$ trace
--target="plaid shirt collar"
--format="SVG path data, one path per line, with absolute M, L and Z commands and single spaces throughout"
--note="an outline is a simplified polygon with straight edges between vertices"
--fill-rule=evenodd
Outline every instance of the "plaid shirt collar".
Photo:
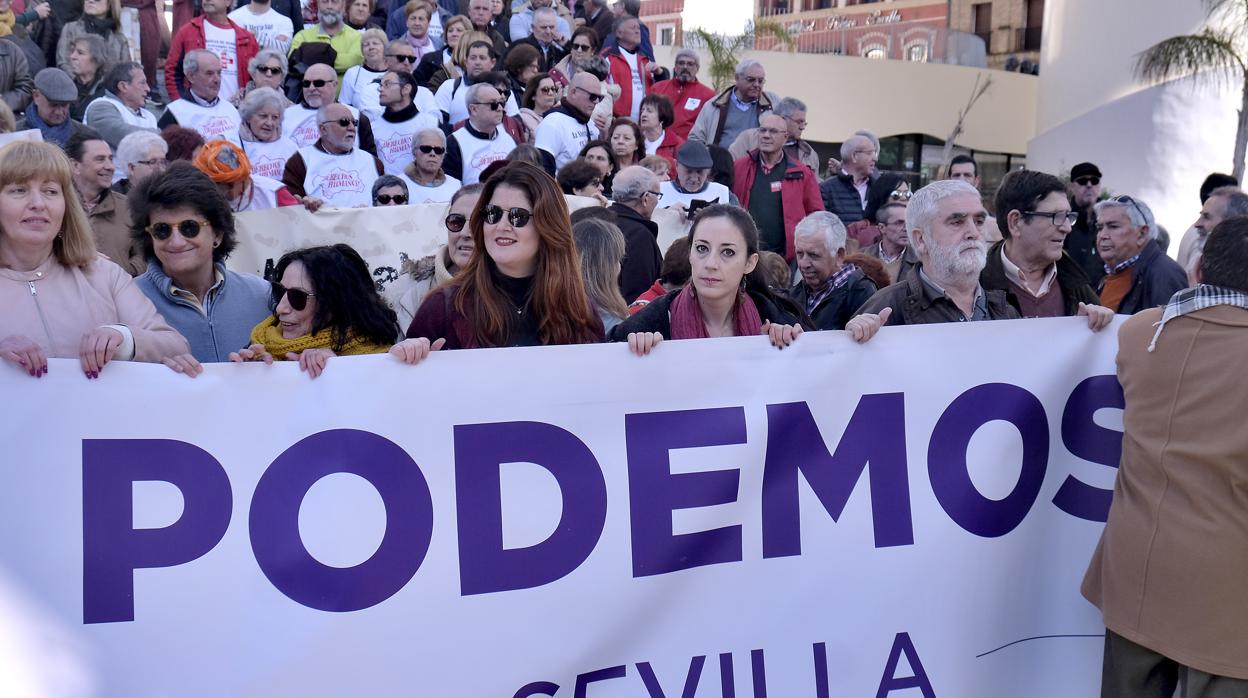
M 1162 318 L 1156 325 L 1157 329 L 1147 350 L 1152 353 L 1166 323 L 1172 319 L 1195 312 L 1199 310 L 1219 305 L 1228 305 L 1248 310 L 1248 295 L 1232 289 L 1205 284 L 1201 284 L 1192 288 L 1184 289 L 1174 294 L 1165 308 Z
M 1107 275 L 1111 275 L 1116 274 L 1132 266 L 1139 261 L 1142 252 L 1112 267 L 1105 265 L 1105 271 Z
M 841 270 L 832 275 L 821 291 L 816 294 L 810 294 L 808 289 L 808 294 L 806 304 L 806 308 L 807 314 L 811 312 L 825 299 L 834 291 L 847 283 L 850 277 L 859 267 L 851 263 L 843 264 Z

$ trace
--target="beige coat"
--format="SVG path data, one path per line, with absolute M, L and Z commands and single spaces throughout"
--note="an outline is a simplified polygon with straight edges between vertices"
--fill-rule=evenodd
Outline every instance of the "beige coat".
M 1243 411 L 1248 387 L 1248 311 L 1218 305 L 1167 322 L 1152 354 L 1146 351 L 1163 309 L 1148 309 L 1127 320 L 1119 332 L 1118 376 L 1125 393 L 1123 452 L 1107 524 L 1082 586 L 1083 595 L 1102 610 L 1107 628 L 1184 665 L 1216 675 L 1248 680 L 1248 435 Z
M 132 276 L 137 276 L 145 272 L 147 266 L 140 246 L 134 242 L 130 232 L 130 214 L 126 196 L 108 189 L 107 195 L 88 215 L 89 220 L 98 251 L 123 268 Z
M 78 358 L 82 336 L 91 329 L 105 325 L 124 325 L 130 330 L 134 341 L 134 361 L 159 362 L 167 357 L 190 352 L 186 340 L 166 323 L 150 301 L 122 268 L 102 257 L 83 268 L 64 266 L 51 256 L 41 265 L 28 273 L 0 267 L 0 339 L 20 334 L 40 345 L 49 358 Z

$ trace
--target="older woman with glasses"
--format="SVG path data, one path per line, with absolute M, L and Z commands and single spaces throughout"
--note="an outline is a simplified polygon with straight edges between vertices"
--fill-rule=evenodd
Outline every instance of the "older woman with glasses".
M 165 171 L 169 164 L 167 158 L 169 147 L 167 142 L 159 134 L 147 131 L 137 131 L 124 137 L 118 145 L 114 157 L 118 173 L 122 175 L 121 179 L 113 184 L 112 189 L 122 194 L 128 194 L 133 187 L 151 175 Z
M 94 380 L 111 360 L 162 362 L 188 352 L 187 341 L 169 326 L 124 270 L 97 253 L 84 209 L 73 189 L 71 165 L 61 149 L 50 143 L 16 142 L 0 148 L 0 309 L 0 359 L 16 364 L 35 378 L 48 372 L 48 358 L 78 358 L 82 372 Z
M 420 306 L 432 290 L 446 284 L 461 270 L 467 266 L 476 248 L 468 225 L 468 221 L 484 187 L 483 183 L 463 186 L 454 195 L 446 212 L 444 223 L 447 233 L 446 242 L 433 254 L 414 261 L 404 255 L 399 279 L 388 287 L 386 293 L 397 313 L 401 327 L 409 327 Z
M 403 206 L 409 204 L 409 192 L 407 184 L 401 177 L 389 174 L 383 174 L 373 183 L 371 195 L 373 207 Z
M 248 63 L 247 69 L 251 79 L 245 88 L 236 92 L 229 100 L 235 107 L 241 110 L 243 102 L 253 91 L 263 88 L 269 88 L 277 92 L 281 99 L 281 110 L 293 104 L 284 94 L 284 87 L 288 72 L 288 64 L 287 57 L 280 51 L 271 48 L 261 49 Z
M 451 282 L 431 292 L 417 311 L 404 340 L 390 351 L 407 363 L 416 363 L 437 349 L 577 344 L 603 341 L 603 325 L 591 306 L 580 272 L 566 202 L 555 181 L 541 169 L 527 163 L 513 161 L 487 180 L 469 222 L 475 252 Z
M 405 167 L 403 176 L 408 186 L 411 203 L 415 204 L 436 203 L 448 203 L 463 184 L 459 180 L 445 173 L 443 166 L 447 149 L 447 140 L 445 134 L 438 128 L 428 128 L 418 131 L 413 139 L 412 151 L 414 160 Z
M 206 175 L 185 162 L 177 162 L 161 177 L 147 179 L 136 186 L 130 197 L 133 236 L 148 260 L 148 269 L 135 282 L 164 318 L 190 343 L 190 351 L 167 362 L 173 370 L 195 377 L 202 371 L 201 363 L 228 361 L 228 354 L 248 344 L 251 329 L 269 314 L 270 285 L 258 276 L 230 271 L 224 264 L 237 242 L 233 216 L 228 202 Z
M 297 152 L 298 148 L 292 140 L 282 138 L 283 117 L 289 101 L 275 89 L 264 87 L 251 91 L 239 107 L 240 127 L 235 137 L 229 139 L 240 146 L 247 155 L 253 173 L 278 180 L 282 177 L 287 160 Z
M 390 349 L 399 333 L 396 314 L 378 294 L 367 264 L 353 248 L 344 244 L 306 248 L 287 253 L 278 261 L 275 271 L 278 281 L 271 283 L 272 315 L 252 329 L 249 346 L 229 355 L 233 362 L 288 360 L 298 362 L 301 369 L 314 379 L 323 372 L 329 359 L 336 356 L 384 353 Z

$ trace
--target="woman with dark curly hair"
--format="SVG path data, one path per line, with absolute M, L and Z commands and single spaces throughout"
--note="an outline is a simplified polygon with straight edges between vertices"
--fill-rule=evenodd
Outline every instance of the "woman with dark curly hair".
M 229 353 L 247 345 L 252 328 L 269 314 L 270 285 L 258 276 L 227 270 L 224 263 L 236 245 L 236 232 L 230 204 L 208 176 L 184 160 L 171 165 L 163 175 L 143 179 L 131 191 L 129 199 L 131 214 L 131 234 L 148 262 L 147 271 L 135 279 L 138 286 L 172 327 L 184 336 L 190 344 L 190 353 L 168 362 L 173 370 L 194 376 L 203 371 L 200 363 L 227 362 Z
M 286 360 L 298 361 L 300 368 L 314 379 L 324 371 L 328 359 L 334 356 L 382 353 L 388 351 L 399 334 L 397 315 L 378 294 L 366 262 L 354 249 L 345 244 L 300 249 L 287 253 L 278 262 L 274 271 L 279 280 L 271 283 L 273 314 L 252 329 L 249 346 L 229 355 L 234 362 Z
M 573 239 L 566 202 L 554 179 L 538 167 L 515 161 L 488 179 L 469 222 L 475 253 L 451 283 L 432 292 L 419 308 L 404 340 L 390 351 L 406 363 L 416 363 L 436 349 L 578 344 L 603 341 L 603 325 L 591 306 L 580 272 L 580 263 Z

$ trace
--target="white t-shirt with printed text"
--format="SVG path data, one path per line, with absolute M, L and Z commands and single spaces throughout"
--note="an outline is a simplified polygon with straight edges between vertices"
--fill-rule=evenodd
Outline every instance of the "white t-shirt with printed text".
M 207 20 L 203 23 L 205 34 L 205 48 L 219 57 L 221 65 L 221 80 L 219 98 L 223 100 L 229 100 L 239 90 L 239 70 L 237 50 L 237 36 L 235 30 L 231 27 L 221 27 Z
M 237 24 L 245 28 L 255 36 L 261 48 L 269 48 L 280 50 L 283 54 L 287 54 L 293 37 L 293 23 L 289 18 L 271 8 L 260 14 L 253 13 L 249 4 L 241 7 L 228 14 L 228 18 Z

